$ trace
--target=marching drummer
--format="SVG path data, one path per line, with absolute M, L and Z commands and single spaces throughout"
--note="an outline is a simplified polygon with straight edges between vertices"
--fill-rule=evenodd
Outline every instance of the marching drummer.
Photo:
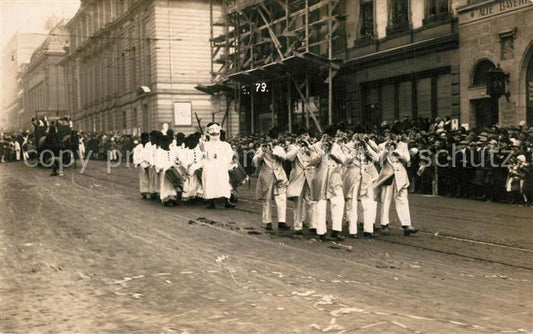
M 141 140 L 139 144 L 134 147 L 133 154 L 133 162 L 135 167 L 139 168 L 139 186 L 141 197 L 144 199 L 148 199 L 150 195 L 149 186 L 150 181 L 149 176 L 150 162 L 151 158 L 150 155 L 151 153 L 146 145 L 149 145 L 149 134 L 144 131 L 141 135 Z M 83 159 L 82 155 L 79 157 Z
M 281 163 L 286 159 L 286 152 L 279 144 L 277 139 L 280 131 L 276 128 L 272 128 L 269 132 L 266 141 L 257 151 L 252 161 L 254 165 L 259 170 L 256 188 L 256 199 L 263 200 L 262 215 L 263 222 L 267 230 L 272 230 L 272 220 L 270 206 L 273 199 L 276 204 L 278 219 L 278 229 L 286 230 L 290 228 L 286 223 L 286 189 L 288 185 L 288 179 Z
M 173 138 L 173 134 L 172 130 L 168 130 L 166 134 L 160 137 L 160 145 L 156 150 L 155 166 L 160 178 L 160 199 L 162 204 L 166 206 L 174 206 L 177 202 L 177 189 L 166 172 L 170 169 L 174 167 L 177 158 L 174 152 L 170 148 Z
M 201 180 L 201 171 L 203 164 L 203 154 L 199 147 L 200 133 L 194 133 L 186 137 L 184 142 L 185 146 L 181 159 L 183 164 L 186 168 L 187 172 L 186 179 L 183 186 L 183 193 L 182 198 L 187 201 L 195 200 L 203 195 Z
M 158 130 L 152 130 L 149 135 L 150 141 L 145 146 L 149 153 L 148 152 L 150 166 L 149 173 L 149 186 L 150 198 L 154 200 L 159 199 L 160 191 L 160 177 L 157 171 L 156 166 L 156 153 L 160 143 L 161 134 Z

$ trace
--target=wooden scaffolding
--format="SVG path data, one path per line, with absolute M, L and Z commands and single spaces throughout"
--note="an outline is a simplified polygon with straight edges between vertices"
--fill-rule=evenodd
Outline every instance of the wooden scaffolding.
M 302 120 L 308 128 L 314 127 L 321 132 L 324 123 L 331 123 L 333 119 L 333 78 L 342 64 L 342 60 L 334 59 L 334 49 L 339 42 L 338 33 L 345 18 L 339 6 L 341 0 L 226 0 L 214 4 L 215 0 L 210 0 L 212 9 L 211 22 L 211 54 L 212 84 L 208 86 L 197 86 L 198 89 L 211 94 L 223 94 L 236 100 L 235 105 L 240 108 L 243 97 L 242 88 L 252 84 L 251 89 L 244 93 L 251 100 L 248 120 L 250 125 L 247 132 L 256 133 L 255 121 L 254 98 L 256 94 L 254 83 L 268 81 L 272 83 L 271 97 L 273 106 L 276 99 L 283 99 L 286 106 L 284 119 L 288 126 L 288 130 L 292 132 L 294 100 L 303 101 Z M 327 118 L 318 119 L 315 113 L 317 109 L 310 97 L 310 90 L 317 85 L 327 85 Z M 213 5 L 222 6 L 222 17 L 218 20 L 213 19 Z M 272 110 L 272 122 L 274 124 L 274 110 Z M 216 31 L 222 32 L 215 36 Z

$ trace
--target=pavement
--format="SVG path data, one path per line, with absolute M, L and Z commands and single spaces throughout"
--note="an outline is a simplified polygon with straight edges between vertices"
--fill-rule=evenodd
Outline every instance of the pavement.
M 79 169 L 66 169 L 64 177 L 50 177 L 48 169 L 27 167 L 21 163 L 1 164 L 0 169 L 2 199 L 0 208 L 1 266 L 0 333 L 402 333 L 533 333 L 533 209 L 496 203 L 426 196 L 410 195 L 413 223 L 422 232 L 405 238 L 396 219 L 392 221 L 392 234 L 374 239 L 347 239 L 341 242 L 321 242 L 307 232 L 303 239 L 294 239 L 291 232 L 274 231 L 267 234 L 262 228 L 259 203 L 253 199 L 253 182 L 240 188 L 240 200 L 236 209 L 207 210 L 203 204 L 164 208 L 159 202 L 140 199 L 136 169 L 121 166 L 106 173 L 106 163 L 91 161 L 83 174 Z

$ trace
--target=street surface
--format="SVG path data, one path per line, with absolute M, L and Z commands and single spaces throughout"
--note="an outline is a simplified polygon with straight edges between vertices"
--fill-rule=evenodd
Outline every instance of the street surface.
M 533 209 L 478 201 L 410 195 L 413 224 L 422 230 L 416 236 L 404 237 L 396 220 L 390 236 L 379 236 L 376 240 L 348 239 L 342 242 L 321 242 L 309 235 L 294 240 L 288 232 L 265 233 L 261 227 L 260 205 L 253 200 L 253 187 L 242 186 L 238 208 L 207 210 L 201 205 L 167 208 L 157 202 L 141 200 L 138 191 L 137 171 L 123 166 L 106 173 L 106 163 L 91 161 L 84 175 L 75 169 L 66 169 L 64 177 L 50 177 L 48 169 L 27 167 L 21 163 L 0 164 L 1 186 L 1 290 L 0 333 L 255 333 L 533 333 Z

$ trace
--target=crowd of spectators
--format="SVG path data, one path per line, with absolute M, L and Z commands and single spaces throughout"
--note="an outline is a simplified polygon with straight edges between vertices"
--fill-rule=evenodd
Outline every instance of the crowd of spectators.
M 408 167 L 411 181 L 410 191 L 414 193 L 531 205 L 533 198 L 533 128 L 528 128 L 523 121 L 518 126 L 502 127 L 495 126 L 478 129 L 467 129 L 455 126 L 449 118 L 443 119 L 437 118 L 433 120 L 412 120 L 406 119 L 389 124 L 385 122 L 378 126 L 358 126 L 347 129 L 346 141 L 355 133 L 366 134 L 379 145 L 392 136 L 407 143 L 411 154 L 411 161 Z M 83 158 L 97 160 L 113 160 L 132 161 L 132 152 L 139 139 L 135 136 L 115 133 L 74 132 L 73 136 L 79 143 L 79 152 Z M 17 133 L 2 133 L 0 140 L 1 162 L 24 159 L 23 152 L 35 148 L 34 136 L 26 131 Z M 266 139 L 265 135 L 250 135 L 226 139 L 232 146 L 241 163 L 250 175 L 254 175 L 254 167 L 251 162 L 255 150 L 261 146 Z M 287 147 L 296 140 L 296 134 L 285 131 L 280 134 L 279 138 Z M 316 132 L 314 137 L 317 141 L 321 134 Z M 286 168 L 288 173 L 291 165 L 286 163 Z
M 379 145 L 392 135 L 408 144 L 411 156 L 411 161 L 408 167 L 411 181 L 410 191 L 414 193 L 464 198 L 530 205 L 533 199 L 533 128 L 528 128 L 523 121 L 518 126 L 504 127 L 495 126 L 468 130 L 463 127 L 455 127 L 450 118 L 430 120 L 414 120 L 406 119 L 391 124 L 384 122 L 378 126 L 355 127 L 347 131 L 347 140 L 355 133 L 366 134 Z M 233 137 L 229 141 L 235 151 L 239 152 L 240 161 L 248 172 L 253 174 L 254 168 L 251 163 L 254 152 L 266 140 L 263 135 Z M 284 132 L 279 137 L 287 147 L 297 139 L 295 134 Z M 316 141 L 321 134 L 315 134 Z M 291 167 L 286 163 L 286 169 Z
M 24 159 L 24 152 L 31 148 L 33 145 L 32 138 L 29 132 L 25 131 L 21 131 L 17 132 L 11 131 L 13 132 L 2 132 L 0 135 L 0 162 L 3 163 L 20 160 Z

